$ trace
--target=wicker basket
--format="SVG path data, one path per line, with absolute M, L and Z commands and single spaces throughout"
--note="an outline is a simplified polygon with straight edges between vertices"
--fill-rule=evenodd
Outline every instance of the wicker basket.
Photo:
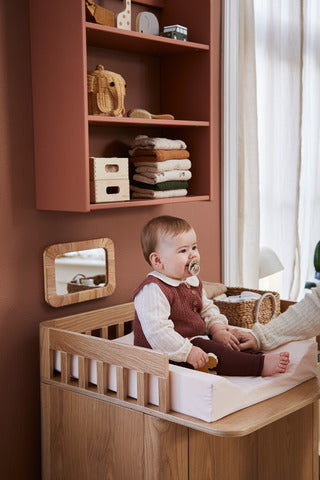
M 122 117 L 125 111 L 124 105 L 124 101 L 126 93 L 126 83 L 124 79 L 120 74 L 110 71 L 104 69 L 103 65 L 99 64 L 94 71 L 89 71 L 87 76 L 88 98 L 88 111 L 89 115 L 104 115 L 109 116 Z
M 86 277 L 85 275 L 81 274 L 77 274 L 67 285 L 67 291 L 68 293 L 72 293 L 90 289 L 95 288 L 97 288 L 101 283 L 105 284 L 106 280 L 106 276 L 104 275 L 97 275 L 90 277 Z M 87 280 L 93 280 L 94 285 L 82 284 L 80 281 L 84 279 Z
M 262 298 L 255 300 L 241 301 L 233 303 L 221 300 L 213 302 L 218 306 L 221 313 L 226 316 L 230 325 L 247 328 L 253 328 L 254 323 L 258 322 L 262 324 L 268 323 L 274 316 L 278 316 L 280 313 L 280 296 L 278 292 L 268 292 L 243 288 L 233 287 L 228 287 L 226 294 L 228 296 L 238 296 L 244 291 L 252 292 L 260 294 Z

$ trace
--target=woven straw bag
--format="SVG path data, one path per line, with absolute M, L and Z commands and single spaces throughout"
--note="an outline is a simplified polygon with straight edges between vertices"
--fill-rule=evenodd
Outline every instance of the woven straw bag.
M 214 300 L 214 302 L 218 307 L 221 313 L 226 316 L 230 325 L 247 328 L 251 329 L 256 322 L 263 324 L 268 323 L 274 316 L 278 316 L 280 313 L 280 296 L 278 292 L 270 292 L 234 287 L 228 287 L 226 294 L 228 296 L 238 296 L 244 291 L 257 293 L 261 295 L 260 299 L 252 300 L 246 300 L 232 303 L 227 301 L 220 300 L 218 301 Z

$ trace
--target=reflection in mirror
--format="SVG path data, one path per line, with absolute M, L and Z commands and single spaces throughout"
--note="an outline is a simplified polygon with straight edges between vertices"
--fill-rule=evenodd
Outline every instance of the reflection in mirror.
M 67 252 L 55 258 L 55 271 L 56 291 L 57 295 L 62 295 L 92 288 L 97 288 L 105 286 L 106 282 L 106 254 L 105 250 L 101 248 Z
M 93 240 L 52 245 L 46 248 L 43 255 L 44 263 L 45 299 L 52 306 L 57 307 L 89 300 L 110 295 L 114 292 L 115 286 L 115 275 L 114 246 L 112 241 L 107 238 Z

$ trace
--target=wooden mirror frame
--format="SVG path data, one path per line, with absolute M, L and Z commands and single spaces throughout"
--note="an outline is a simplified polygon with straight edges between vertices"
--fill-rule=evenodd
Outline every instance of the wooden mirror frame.
M 114 245 L 111 239 L 105 238 L 76 242 L 57 244 L 46 247 L 43 254 L 44 272 L 44 279 L 45 299 L 48 304 L 54 307 L 59 307 L 75 303 L 86 301 L 111 295 L 114 292 L 116 284 L 115 279 L 115 264 Z M 58 295 L 56 289 L 56 272 L 55 259 L 60 256 L 66 253 L 91 249 L 95 249 L 100 248 L 105 249 L 106 257 L 106 277 L 107 281 L 105 287 L 91 288 L 77 292 L 69 293 L 62 295 Z

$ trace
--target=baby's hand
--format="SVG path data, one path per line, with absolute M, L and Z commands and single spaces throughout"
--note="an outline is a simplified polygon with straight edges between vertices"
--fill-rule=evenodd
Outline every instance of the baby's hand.
M 223 344 L 223 345 L 232 349 L 238 351 L 240 350 L 239 343 L 240 343 L 236 336 L 232 334 L 228 327 L 224 325 L 220 324 L 215 324 L 211 327 L 210 332 L 211 336 L 212 334 L 212 339 Z
M 235 336 L 237 337 L 240 343 L 240 349 L 241 351 L 246 350 L 250 350 L 257 351 L 258 349 L 258 344 L 256 338 L 249 332 L 241 330 L 235 329 L 233 331 Z
M 192 348 L 188 356 L 186 361 L 192 365 L 195 369 L 203 367 L 208 361 L 208 355 L 200 348 L 196 346 L 192 346 Z

